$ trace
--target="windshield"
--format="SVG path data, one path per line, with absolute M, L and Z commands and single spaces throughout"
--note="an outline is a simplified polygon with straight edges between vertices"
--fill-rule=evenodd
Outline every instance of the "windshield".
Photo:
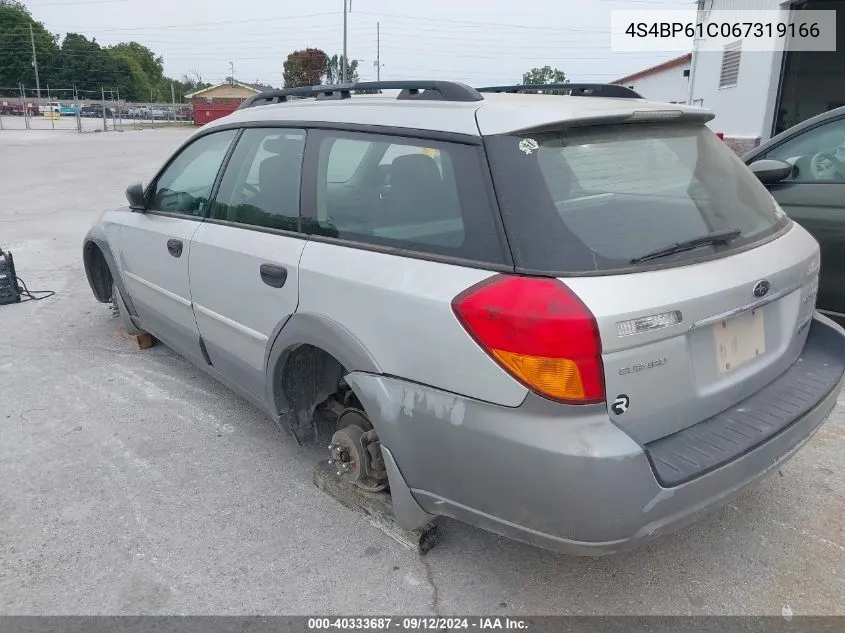
M 489 137 L 487 144 L 506 229 L 518 268 L 558 274 L 628 269 L 643 256 L 663 248 L 721 231 L 739 231 L 734 240 L 704 244 L 660 259 L 646 259 L 635 264 L 639 268 L 678 263 L 733 251 L 775 233 L 789 221 L 763 186 L 734 153 L 704 125 L 671 124 L 632 124 L 573 128 L 559 131 Z

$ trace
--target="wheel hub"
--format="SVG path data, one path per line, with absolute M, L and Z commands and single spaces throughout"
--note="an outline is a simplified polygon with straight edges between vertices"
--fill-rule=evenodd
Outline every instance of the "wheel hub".
M 353 408 L 347 408 L 340 413 L 337 423 L 337 429 L 333 436 L 329 447 L 330 455 L 329 464 L 336 468 L 337 475 L 348 482 L 366 490 L 375 491 L 384 490 L 387 486 L 387 476 L 377 435 L 371 424 L 363 411 Z

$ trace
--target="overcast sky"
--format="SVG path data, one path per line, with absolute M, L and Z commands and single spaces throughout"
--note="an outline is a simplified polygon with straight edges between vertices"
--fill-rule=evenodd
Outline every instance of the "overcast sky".
M 572 81 L 611 81 L 675 56 L 667 53 L 611 53 L 609 37 L 610 9 L 662 9 L 693 8 L 692 0 L 350 0 L 348 51 L 350 59 L 360 59 L 360 80 L 375 80 L 376 22 L 381 22 L 381 79 L 439 78 L 461 80 L 475 85 L 520 82 L 523 71 L 547 64 L 562 69 Z M 282 61 L 293 50 L 309 47 L 321 48 L 329 55 L 342 52 L 343 0 L 72 0 L 23 0 L 35 16 L 53 33 L 80 32 L 104 45 L 135 39 L 164 57 L 166 74 L 179 78 L 196 69 L 205 81 L 217 83 L 229 75 L 229 61 L 233 62 L 236 79 L 282 85 Z

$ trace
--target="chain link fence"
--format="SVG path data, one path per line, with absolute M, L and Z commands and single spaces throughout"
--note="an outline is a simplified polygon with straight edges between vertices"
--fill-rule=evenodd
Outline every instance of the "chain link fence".
M 48 88 L 40 90 L 40 98 L 37 90 L 20 85 L 16 87 L 0 86 L 0 133 L 7 130 L 32 130 L 74 132 L 80 133 L 102 131 L 106 132 L 169 126 L 194 126 L 193 108 L 188 104 L 160 102 L 130 102 L 121 99 L 118 91 L 103 88 L 99 91 L 83 91 L 72 88 L 58 89 Z

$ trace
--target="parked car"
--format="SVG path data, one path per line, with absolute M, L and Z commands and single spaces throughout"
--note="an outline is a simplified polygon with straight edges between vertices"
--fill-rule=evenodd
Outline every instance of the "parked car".
M 713 115 L 700 108 L 647 102 L 622 86 L 566 86 L 574 95 L 495 94 L 522 88 L 476 89 L 450 81 L 364 83 L 357 89 L 395 91 L 364 95 L 330 87 L 275 91 L 250 98 L 234 113 L 205 125 L 175 151 L 146 187 L 130 185 L 125 209 L 104 212 L 83 240 L 84 265 L 96 299 L 115 303 L 129 333 L 151 333 L 257 406 L 300 441 L 323 440 L 340 478 L 372 492 L 389 488 L 398 524 L 412 529 L 441 514 L 546 548 L 587 554 L 619 551 L 685 525 L 782 463 L 816 432 L 836 403 L 845 371 L 845 331 L 814 310 L 820 253 L 815 239 L 786 216 L 747 167 L 704 125 Z
M 3 102 L 0 105 L 0 114 L 4 115 L 19 116 L 24 116 L 25 108 L 21 103 L 9 102 Z M 26 103 L 26 111 L 29 116 L 37 116 L 39 113 L 39 108 L 36 104 Z
M 807 120 L 783 132 L 746 154 L 743 159 L 757 175 L 787 214 L 799 223 L 817 239 L 821 248 L 821 274 L 818 298 L 819 310 L 838 320 L 845 320 L 845 107 L 840 107 Z
M 151 110 L 152 119 L 157 120 L 164 120 L 171 119 L 173 115 L 172 109 L 165 107 L 153 107 Z
M 63 116 L 76 116 L 77 109 L 75 105 L 62 104 L 60 107 L 60 114 Z
M 103 118 L 103 105 L 89 105 L 87 106 L 83 106 L 80 110 L 80 117 L 97 118 Z M 113 115 L 113 110 L 107 106 L 105 108 L 106 117 L 110 119 Z
M 135 107 L 130 107 L 127 112 L 128 116 L 135 119 L 148 118 L 148 111 L 145 107 L 141 106 L 137 106 Z

